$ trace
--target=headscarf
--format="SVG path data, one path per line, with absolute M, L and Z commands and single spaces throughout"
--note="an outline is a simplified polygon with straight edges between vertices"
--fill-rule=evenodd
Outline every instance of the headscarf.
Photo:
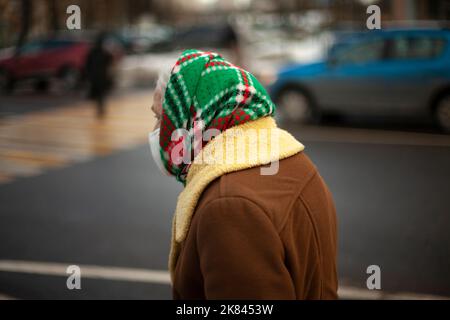
M 193 137 L 202 137 L 202 132 L 209 129 L 216 129 L 222 132 L 227 129 L 237 125 L 274 114 L 275 107 L 265 89 L 251 73 L 227 61 L 216 53 L 190 49 L 183 52 L 172 69 L 164 96 L 160 133 L 160 148 L 161 158 L 168 172 L 175 176 L 177 180 L 185 184 L 188 171 L 191 163 L 201 147 L 209 141 L 197 140 Z

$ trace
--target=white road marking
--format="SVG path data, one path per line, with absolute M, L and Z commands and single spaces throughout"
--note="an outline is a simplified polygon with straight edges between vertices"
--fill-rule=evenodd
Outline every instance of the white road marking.
M 347 300 L 450 300 L 450 297 L 437 296 L 433 295 L 422 294 L 412 293 L 387 293 L 381 290 L 370 290 L 361 288 L 345 286 L 341 286 L 338 291 L 338 295 L 340 299 Z
M 125 268 L 104 266 L 84 265 L 73 263 L 81 268 L 81 278 L 112 280 L 137 282 L 146 283 L 154 283 L 170 285 L 171 284 L 169 272 L 162 270 L 152 270 L 132 268 Z M 383 291 L 371 290 L 347 286 L 340 286 L 338 293 L 340 299 L 357 300 L 388 300 L 392 299 L 399 300 L 450 300 L 450 297 L 446 297 L 412 293 L 387 293 Z M 62 276 L 67 277 L 66 269 L 70 264 L 29 261 L 11 260 L 0 260 L 0 272 L 7 272 L 35 274 L 54 276 Z M 0 300 L 3 298 L 12 298 L 8 296 L 0 294 Z
M 165 271 L 130 268 L 110 267 L 87 265 L 81 265 L 73 263 L 81 268 L 81 277 L 84 278 L 100 279 L 117 280 L 137 282 L 167 284 L 171 284 L 169 272 Z M 7 272 L 37 274 L 59 276 L 63 276 L 67 277 L 66 269 L 70 264 L 27 261 L 0 260 L 0 271 Z

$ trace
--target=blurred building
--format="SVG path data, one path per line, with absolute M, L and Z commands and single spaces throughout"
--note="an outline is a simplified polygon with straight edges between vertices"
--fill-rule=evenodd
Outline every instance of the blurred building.
M 450 0 L 397 0 L 395 1 L 389 1 L 390 5 L 391 15 L 391 20 L 450 20 Z
M 450 0 L 299 0 L 235 0 L 231 1 L 203 0 L 94 0 L 0 0 L 0 47 L 14 44 L 21 32 L 31 36 L 37 36 L 65 28 L 65 22 L 67 18 L 66 8 L 71 4 L 80 5 L 82 16 L 82 29 L 114 29 L 135 24 L 145 17 L 161 22 L 173 24 L 200 21 L 200 18 L 213 20 L 218 16 L 224 16 L 237 13 L 252 13 L 256 16 L 260 13 L 268 13 L 286 15 L 306 12 L 312 10 L 325 12 L 336 23 L 355 22 L 359 24 L 364 23 L 367 16 L 365 10 L 369 4 L 378 4 L 382 9 L 382 19 L 387 21 L 441 20 L 450 21 Z
M 132 24 L 139 20 L 143 15 L 150 13 L 156 17 L 163 17 L 165 13 L 163 6 L 156 4 L 163 1 L 145 0 L 74 0 L 0 0 L 0 46 L 10 45 L 15 43 L 19 34 L 23 29 L 28 27 L 27 35 L 33 37 L 48 34 L 55 31 L 65 29 L 66 20 L 68 16 L 66 10 L 69 5 L 78 5 L 81 9 L 81 17 L 82 29 L 86 30 L 113 29 Z
M 336 20 L 359 20 L 366 15 L 365 9 L 368 5 L 375 4 L 380 6 L 382 10 L 383 19 L 388 20 L 450 20 L 450 0 L 277 0 L 279 1 L 264 0 L 266 8 L 270 8 L 274 11 L 285 12 L 291 12 L 314 9 L 329 10 Z M 255 7 L 261 7 L 261 1 L 252 1 Z

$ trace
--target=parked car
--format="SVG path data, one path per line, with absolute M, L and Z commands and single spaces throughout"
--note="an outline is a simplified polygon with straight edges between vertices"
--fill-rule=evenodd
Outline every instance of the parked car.
M 425 29 L 398 29 L 396 30 L 374 31 L 356 34 L 338 42 L 332 46 L 327 57 L 322 61 L 310 64 L 288 66 L 279 72 L 276 80 L 269 89 L 273 98 L 277 103 L 280 113 L 285 117 L 295 121 L 317 121 L 325 113 L 339 113 L 347 115 L 382 115 L 408 117 L 431 116 L 444 131 L 450 132 L 450 30 Z
M 171 40 L 174 32 L 172 28 L 162 25 L 153 25 L 149 28 L 144 30 L 140 30 L 129 28 L 125 28 L 115 33 L 116 37 L 120 42 L 124 50 L 124 54 L 143 54 L 154 51 L 156 45 L 156 51 L 163 44 Z
M 181 27 L 175 32 L 168 33 L 158 41 L 152 44 L 145 54 L 135 55 L 129 55 L 123 59 L 120 70 L 121 70 L 120 78 L 122 83 L 138 85 L 146 85 L 155 83 L 161 71 L 166 71 L 170 69 L 176 61 L 183 50 L 193 48 L 205 50 L 210 50 L 218 52 L 226 59 L 233 61 L 233 46 L 236 35 L 228 24 L 220 23 L 214 24 L 199 24 Z
M 38 40 L 29 42 L 18 49 L 9 50 L 7 54 L 0 56 L 0 89 L 3 91 L 12 91 L 17 83 L 22 80 L 31 79 L 35 81 L 36 88 L 41 90 L 46 88 L 51 78 L 57 77 L 66 90 L 75 88 L 82 76 L 86 57 L 90 47 L 89 43 L 81 41 L 58 39 L 47 39 L 45 40 Z

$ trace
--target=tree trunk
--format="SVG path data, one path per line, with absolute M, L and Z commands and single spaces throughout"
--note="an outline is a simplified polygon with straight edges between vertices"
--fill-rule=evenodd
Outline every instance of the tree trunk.
M 50 17 L 49 21 L 50 25 L 49 24 L 49 29 L 52 33 L 56 33 L 59 29 L 58 9 L 57 3 L 56 0 L 47 0 L 47 4 L 48 16 Z
M 32 1 L 30 0 L 21 0 L 21 27 L 17 43 L 17 50 L 19 50 L 23 44 L 24 44 L 30 29 L 31 24 L 32 12 Z

